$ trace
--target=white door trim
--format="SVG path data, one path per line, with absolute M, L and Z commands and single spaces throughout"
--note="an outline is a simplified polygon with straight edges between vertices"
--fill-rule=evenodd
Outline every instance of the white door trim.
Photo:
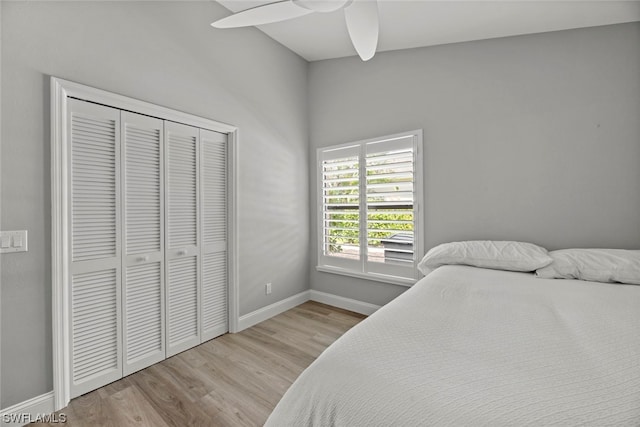
M 51 76 L 51 132 L 52 228 L 52 303 L 54 407 L 56 411 L 66 407 L 70 400 L 70 377 L 71 371 L 68 333 L 70 320 L 68 302 L 68 290 L 66 284 L 69 279 L 68 241 L 67 232 L 69 213 L 65 201 L 68 197 L 68 154 L 66 122 L 67 118 L 67 99 L 71 97 L 172 121 L 227 134 L 229 147 L 228 153 L 229 181 L 228 198 L 229 208 L 228 224 L 229 248 L 229 332 L 238 331 L 238 274 L 237 255 L 238 251 L 237 236 L 237 182 L 238 172 L 237 161 L 238 127 L 189 114 L 58 78 Z

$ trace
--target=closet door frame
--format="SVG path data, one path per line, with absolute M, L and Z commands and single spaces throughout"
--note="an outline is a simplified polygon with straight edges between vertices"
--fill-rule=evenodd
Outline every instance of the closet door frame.
M 74 98 L 107 106 L 227 134 L 228 138 L 227 166 L 228 170 L 228 275 L 228 308 L 229 332 L 233 333 L 238 331 L 239 312 L 238 301 L 238 267 L 237 262 L 238 248 L 237 193 L 238 171 L 237 162 L 238 128 L 232 125 L 200 117 L 88 86 L 51 76 L 50 85 L 51 129 L 51 205 L 52 225 L 51 230 L 52 258 L 52 314 L 54 410 L 60 410 L 69 404 L 71 393 L 71 362 L 69 329 L 71 320 L 69 302 L 70 261 L 69 256 L 69 226 L 70 214 L 67 201 L 69 197 L 70 173 L 69 155 L 70 149 L 70 140 L 66 126 L 69 114 L 68 99 Z

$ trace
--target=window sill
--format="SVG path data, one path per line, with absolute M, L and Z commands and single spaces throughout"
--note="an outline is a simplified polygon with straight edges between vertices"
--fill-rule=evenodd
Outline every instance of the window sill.
M 418 280 L 414 278 L 406 278 L 373 273 L 365 273 L 332 266 L 320 265 L 315 267 L 317 271 L 322 272 L 341 275 L 385 283 L 399 286 L 410 287 Z

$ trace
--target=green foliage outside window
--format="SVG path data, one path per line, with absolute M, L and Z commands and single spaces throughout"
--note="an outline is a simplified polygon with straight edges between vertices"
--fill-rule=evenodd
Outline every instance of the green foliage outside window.
M 369 222 L 367 226 L 368 230 L 369 247 L 382 247 L 381 239 L 386 239 L 397 233 L 413 231 L 413 212 L 410 210 L 405 213 L 392 212 L 394 213 L 370 211 L 368 215 Z M 337 213 L 335 214 L 329 214 L 328 219 L 329 226 L 343 229 L 354 228 L 350 230 L 329 230 L 329 243 L 331 252 L 342 252 L 342 245 L 359 245 L 359 239 L 358 238 L 359 232 L 357 224 L 359 219 L 359 213 L 348 214 Z M 410 221 L 406 222 L 389 223 L 385 221 Z M 380 231 L 371 231 L 373 230 L 382 230 Z

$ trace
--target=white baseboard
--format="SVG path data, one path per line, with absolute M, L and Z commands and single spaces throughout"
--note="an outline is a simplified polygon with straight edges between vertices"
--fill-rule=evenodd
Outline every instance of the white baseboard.
M 310 291 L 304 291 L 300 293 L 254 311 L 242 316 L 238 320 L 238 332 L 248 328 L 279 314 L 280 314 L 288 310 L 309 300 L 310 296 L 309 295 Z
M 292 296 L 242 316 L 238 320 L 238 328 L 237 332 L 248 328 L 310 300 L 362 314 L 369 315 L 374 313 L 380 306 L 332 294 L 314 290 L 308 290 Z
M 48 421 L 46 417 L 54 412 L 54 393 L 52 391 L 17 404 L 0 411 L 0 425 L 4 427 L 13 427 L 22 426 L 30 422 L 43 421 Z M 63 417 L 60 414 L 57 419 L 61 422 Z M 52 417 L 49 421 L 53 420 Z
M 310 300 L 322 303 L 347 310 L 366 315 L 370 315 L 380 308 L 380 306 L 364 302 L 357 300 L 315 290 L 310 290 Z

